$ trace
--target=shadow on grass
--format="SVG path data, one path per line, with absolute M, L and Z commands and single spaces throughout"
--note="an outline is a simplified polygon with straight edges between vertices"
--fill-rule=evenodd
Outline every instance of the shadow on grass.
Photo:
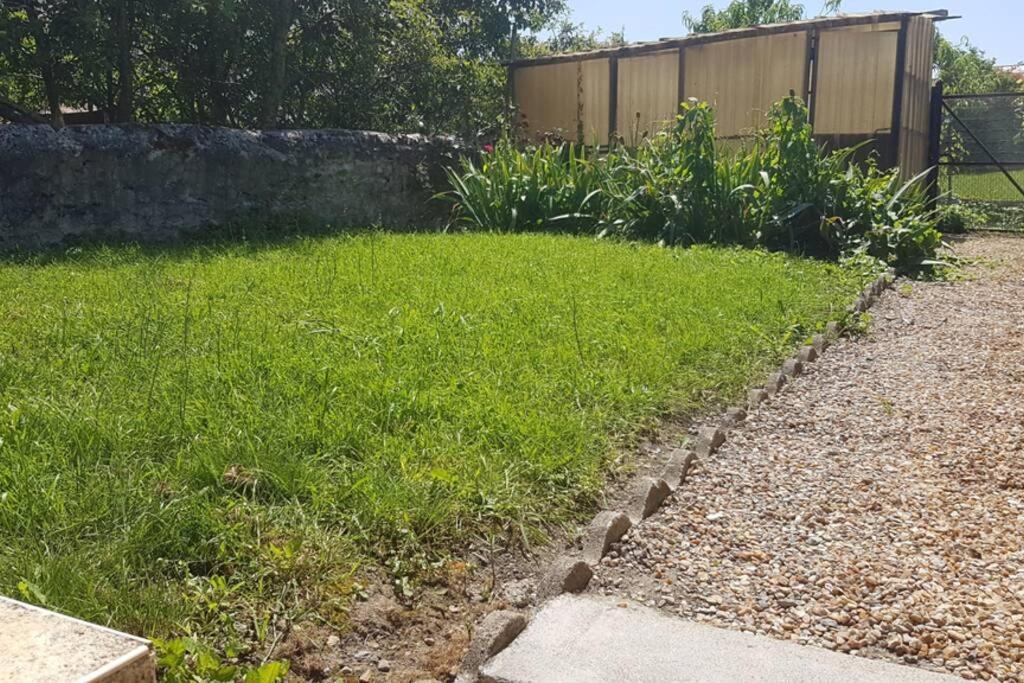
M 40 266 L 73 262 L 86 262 L 109 255 L 112 250 L 117 250 L 121 260 L 135 262 L 148 259 L 162 259 L 175 262 L 210 259 L 228 253 L 257 253 L 285 248 L 305 240 L 315 240 L 344 236 L 356 237 L 380 233 L 395 234 L 435 234 L 445 232 L 446 228 L 438 226 L 413 226 L 399 227 L 385 226 L 339 227 L 298 219 L 259 220 L 254 219 L 189 232 L 170 239 L 155 241 L 141 241 L 125 237 L 109 236 L 90 238 L 73 238 L 56 245 L 36 248 L 23 248 L 0 251 L 0 265 L 27 265 Z

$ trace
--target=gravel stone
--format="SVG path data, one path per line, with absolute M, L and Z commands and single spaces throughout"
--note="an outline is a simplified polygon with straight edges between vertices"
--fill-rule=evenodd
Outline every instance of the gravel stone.
M 501 594 L 513 607 L 524 608 L 531 604 L 534 587 L 533 581 L 529 579 L 519 579 L 505 584 L 501 590 Z
M 819 356 L 828 348 L 829 344 L 828 338 L 823 334 L 815 334 L 812 338 L 811 344 L 819 354 Z
M 997 261 L 970 267 L 967 278 L 956 282 L 913 282 L 911 291 L 885 291 L 865 336 L 837 341 L 825 360 L 808 367 L 806 377 L 787 390 L 787 401 L 762 405 L 656 514 L 631 531 L 619 550 L 620 563 L 599 566 L 589 590 L 660 606 L 665 611 L 702 622 L 949 673 L 973 680 L 1024 681 L 1024 237 L 970 236 L 955 248 L 962 255 Z

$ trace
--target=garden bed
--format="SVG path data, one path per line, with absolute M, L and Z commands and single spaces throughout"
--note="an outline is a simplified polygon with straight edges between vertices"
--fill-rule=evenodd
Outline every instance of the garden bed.
M 680 249 L 548 235 L 364 235 L 157 251 L 104 247 L 0 263 L 0 407 L 0 532 L 8 541 L 0 550 L 0 592 L 150 637 L 194 636 L 245 662 L 248 651 L 270 652 L 293 622 L 306 620 L 344 631 L 351 599 L 361 595 L 367 573 L 391 577 L 398 599 L 413 605 L 420 584 L 450 576 L 470 542 L 505 547 L 542 540 L 545 530 L 592 515 L 616 446 L 630 443 L 668 414 L 691 415 L 725 405 L 852 300 L 865 281 L 855 273 L 829 263 L 730 247 Z

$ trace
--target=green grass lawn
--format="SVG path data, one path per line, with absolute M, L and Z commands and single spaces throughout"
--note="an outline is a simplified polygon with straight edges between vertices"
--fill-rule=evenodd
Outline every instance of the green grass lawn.
M 0 591 L 139 633 L 162 636 L 192 631 L 221 643 L 261 640 L 281 613 L 310 608 L 332 621 L 352 588 L 352 574 L 361 562 L 381 563 L 399 579 L 423 575 L 433 561 L 479 537 L 535 538 L 544 525 L 582 519 L 592 508 L 614 449 L 667 411 L 694 412 L 740 398 L 745 387 L 854 298 L 862 278 L 823 262 L 735 249 L 672 249 L 553 236 L 363 235 L 261 245 L 205 246 L 168 251 L 115 248 L 91 249 L 58 257 L 0 263 Z
M 959 200 L 970 201 L 974 200 L 989 202 L 1015 202 L 1024 203 L 1024 198 L 1000 169 L 994 169 L 981 172 L 973 172 L 962 170 L 952 174 L 944 174 L 940 182 L 941 191 L 950 192 L 952 197 Z M 1024 187 L 1024 168 L 1010 169 L 1011 174 L 1022 187 Z

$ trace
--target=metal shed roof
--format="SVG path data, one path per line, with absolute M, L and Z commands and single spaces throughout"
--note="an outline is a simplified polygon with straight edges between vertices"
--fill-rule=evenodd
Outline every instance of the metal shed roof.
M 782 23 L 767 24 L 712 33 L 694 34 L 685 37 L 669 38 L 583 52 L 567 53 L 513 61 L 506 64 L 511 67 L 530 66 L 608 57 L 623 57 L 700 44 L 817 28 L 821 29 L 897 21 L 914 16 L 927 16 L 936 21 L 959 18 L 951 15 L 944 8 L 921 12 L 899 11 L 846 14 Z

